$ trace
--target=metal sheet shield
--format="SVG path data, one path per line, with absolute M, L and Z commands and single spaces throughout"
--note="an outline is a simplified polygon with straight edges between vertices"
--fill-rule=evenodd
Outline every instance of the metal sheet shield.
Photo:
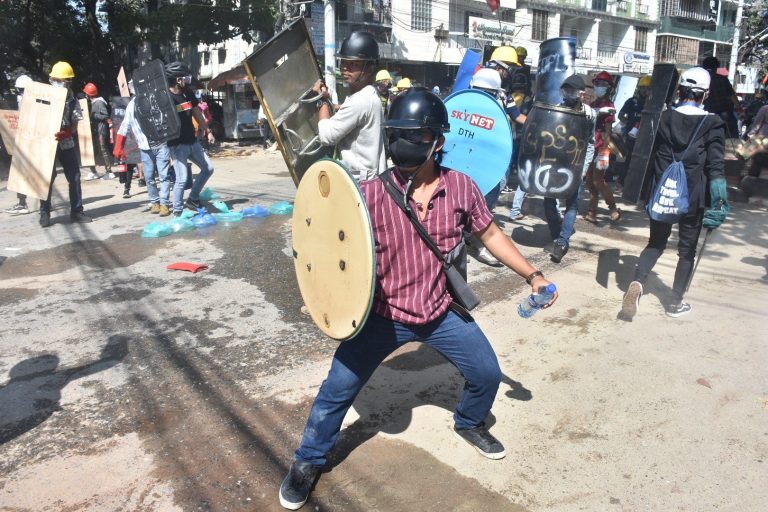
M 303 19 L 299 19 L 269 40 L 243 62 L 257 96 L 260 102 L 294 182 L 297 186 L 308 167 L 321 158 L 332 154 L 334 148 L 320 145 L 318 135 L 318 109 L 316 105 L 317 95 L 311 91 L 316 80 L 322 78 L 309 33 Z
M 296 193 L 292 223 L 292 238 L 295 272 L 302 297 L 314 322 L 329 337 L 342 341 L 353 337 L 362 329 L 371 309 L 375 283 L 375 248 L 372 228 L 366 204 L 356 181 L 340 163 L 334 160 L 323 159 L 310 166 L 304 174 Z
M 512 130 L 510 122 L 504 110 L 494 98 L 486 93 L 475 89 L 468 89 L 451 94 L 445 101 L 449 117 L 450 131 L 445 134 L 446 139 L 443 151 L 442 165 L 466 174 L 474 180 L 484 195 L 491 191 L 502 179 L 510 165 L 513 149 Z
M 560 37 L 547 40 L 540 44 L 538 68 L 536 80 L 535 100 L 540 103 L 544 103 L 552 105 L 557 105 L 561 103 L 562 99 L 560 88 L 564 80 L 575 73 L 576 49 L 575 39 L 571 37 Z
M 148 140 L 151 145 L 157 145 L 179 137 L 181 125 L 169 90 L 162 60 L 153 60 L 134 71 L 133 76 L 134 87 L 136 92 L 135 103 L 135 116 Z
M 524 125 L 519 157 L 518 175 L 521 188 L 526 192 L 552 198 L 567 199 L 578 189 L 581 180 L 587 145 L 594 125 L 584 113 L 567 108 L 543 104 L 536 101 Z

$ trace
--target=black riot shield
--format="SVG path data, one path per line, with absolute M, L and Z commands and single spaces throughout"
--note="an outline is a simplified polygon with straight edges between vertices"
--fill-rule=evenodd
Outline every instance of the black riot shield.
M 111 101 L 111 116 L 112 122 L 113 140 L 117 140 L 117 133 L 124 119 L 126 108 L 131 98 L 128 97 L 114 96 Z M 141 154 L 136 140 L 131 129 L 127 131 L 124 149 L 126 156 L 126 163 L 133 164 L 141 163 Z
M 638 202 L 641 198 L 646 196 L 652 181 L 652 155 L 659 123 L 662 112 L 669 104 L 676 89 L 679 75 L 674 64 L 663 63 L 654 65 L 652 77 L 651 97 L 647 98 L 641 116 L 641 120 L 629 167 L 627 171 L 622 195 L 624 199 L 633 202 Z
M 543 104 L 558 105 L 563 101 L 560 92 L 560 88 L 564 80 L 575 73 L 576 47 L 575 39 L 571 37 L 560 37 L 547 40 L 540 45 L 538 68 L 536 80 L 536 88 L 534 97 L 536 101 Z
M 134 71 L 132 78 L 136 94 L 135 98 L 135 116 L 142 130 L 151 145 L 157 145 L 179 137 L 180 129 L 180 124 L 171 95 L 169 91 L 162 61 L 154 60 Z
M 580 185 L 588 141 L 592 135 L 593 123 L 583 112 L 560 106 L 544 104 L 536 101 L 524 125 L 518 163 L 518 175 L 521 188 L 526 192 L 553 198 L 566 199 L 572 196 Z
M 244 65 L 294 181 L 297 186 L 309 166 L 320 158 L 332 155 L 333 148 L 323 146 L 319 143 L 318 130 L 318 110 L 316 103 L 319 98 L 312 90 L 314 83 L 322 77 L 308 31 L 303 19 L 299 19 L 274 36 L 244 61 Z

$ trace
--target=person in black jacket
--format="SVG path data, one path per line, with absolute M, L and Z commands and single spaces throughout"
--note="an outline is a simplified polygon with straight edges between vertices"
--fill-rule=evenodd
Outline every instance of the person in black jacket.
M 728 211 L 724 173 L 724 149 L 725 123 L 721 118 L 702 109 L 702 105 L 709 91 L 710 75 L 705 69 L 696 67 L 683 72 L 678 89 L 679 104 L 675 110 L 667 110 L 662 114 L 654 150 L 653 167 L 656 183 L 675 158 L 683 157 L 689 195 L 689 210 L 678 223 L 678 261 L 674 277 L 672 300 L 666 307 L 667 316 L 678 317 L 691 311 L 691 305 L 682 301 L 693 267 L 698 238 L 702 227 L 716 228 L 723 222 Z M 634 277 L 624 297 L 619 318 L 630 321 L 636 313 L 645 281 L 664 250 L 672 230 L 672 224 L 651 220 L 649 241 L 639 258 Z M 653 193 L 652 189 L 645 198 L 647 203 Z M 713 206 L 705 213 L 707 201 Z
M 89 100 L 91 112 L 90 112 L 92 131 L 96 137 L 97 145 L 104 161 L 105 171 L 104 178 L 108 179 L 113 177 L 111 166 L 111 150 L 109 146 L 110 118 L 110 109 L 105 99 L 99 95 L 97 87 L 92 83 L 87 83 L 83 90 Z M 98 179 L 99 177 L 94 165 L 89 174 L 85 179 L 88 180 Z

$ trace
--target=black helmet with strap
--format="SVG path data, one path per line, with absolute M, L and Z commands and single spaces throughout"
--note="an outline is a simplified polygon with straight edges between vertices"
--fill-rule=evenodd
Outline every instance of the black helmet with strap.
M 175 61 L 165 65 L 164 68 L 165 73 L 168 78 L 176 78 L 185 76 L 192 75 L 191 69 L 184 63 L 179 61 Z
M 337 54 L 337 58 L 348 60 L 363 60 L 377 62 L 379 59 L 379 49 L 378 44 L 372 35 L 367 32 L 361 31 L 354 31 L 344 39 Z
M 421 87 L 413 87 L 398 95 L 391 105 L 388 117 L 384 124 L 384 128 L 415 129 L 427 128 L 437 133 L 445 133 L 450 131 L 447 110 L 440 98 L 425 88 Z

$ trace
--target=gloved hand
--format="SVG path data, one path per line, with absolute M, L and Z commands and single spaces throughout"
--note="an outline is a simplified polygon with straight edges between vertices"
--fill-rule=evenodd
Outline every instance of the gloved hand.
M 121 160 L 121 157 L 124 153 L 125 136 L 120 135 L 118 134 L 113 150 L 113 155 L 116 159 Z
M 60 141 L 67 139 L 72 137 L 73 133 L 72 129 L 68 128 L 65 128 L 54 134 L 54 136 L 55 140 Z
M 726 183 L 724 178 L 720 178 L 709 181 L 709 186 L 711 203 L 711 207 L 704 213 L 703 226 L 708 229 L 716 229 L 724 222 L 730 210 L 727 198 L 727 192 Z

